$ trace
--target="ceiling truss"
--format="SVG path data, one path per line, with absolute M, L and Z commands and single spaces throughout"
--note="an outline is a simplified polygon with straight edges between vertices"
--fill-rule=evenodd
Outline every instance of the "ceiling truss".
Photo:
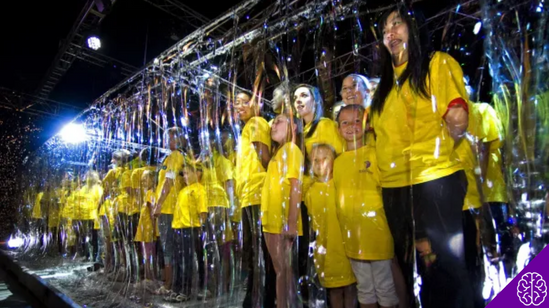
M 12 111 L 24 113 L 33 116 L 55 118 L 59 118 L 64 115 L 70 114 L 75 115 L 81 111 L 81 109 L 72 105 L 52 100 L 40 98 L 34 95 L 23 93 L 0 87 L 0 108 L 12 110 Z
M 208 18 L 194 10 L 188 6 L 176 0 L 144 0 L 144 1 L 178 19 L 188 24 L 194 28 L 199 28 L 204 24 L 210 22 L 209 18 Z
M 54 89 L 70 68 L 76 59 L 82 60 L 100 67 L 116 67 L 120 69 L 123 76 L 127 77 L 139 69 L 135 67 L 92 50 L 84 46 L 87 36 L 86 34 L 95 29 L 105 17 L 116 0 L 88 0 L 83 8 L 64 41 L 47 72 L 44 76 L 37 89 L 34 95 L 40 100 L 46 101 Z

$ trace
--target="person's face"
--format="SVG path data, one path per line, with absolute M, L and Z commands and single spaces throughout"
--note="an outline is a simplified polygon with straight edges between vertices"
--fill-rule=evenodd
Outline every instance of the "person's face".
M 87 174 L 85 180 L 85 181 L 88 186 L 92 186 L 99 182 L 97 181 L 99 180 L 97 176 L 93 174 Z
M 173 151 L 177 149 L 177 139 L 175 134 L 170 133 L 169 135 L 168 133 L 168 146 L 171 151 Z
M 363 115 L 360 111 L 356 110 L 341 110 L 339 117 L 339 132 L 347 142 L 351 142 L 358 139 L 362 138 L 364 134 L 364 130 L 362 124 L 363 119 Z
M 225 148 L 230 147 L 232 147 L 234 142 L 234 139 L 232 134 L 228 132 L 223 132 L 221 136 L 221 140 Z
M 183 174 L 184 180 L 186 185 L 190 185 L 195 183 L 198 182 L 198 174 L 197 176 L 198 171 L 194 171 L 193 169 L 189 167 L 185 167 L 184 169 L 183 167 Z
M 234 107 L 240 120 L 245 121 L 249 120 L 250 118 L 254 116 L 254 112 L 253 108 L 254 106 L 252 104 L 251 99 L 247 94 L 243 93 L 239 93 L 236 98 L 235 102 Z
M 169 132 L 168 135 L 167 141 L 168 147 L 171 151 L 175 151 L 179 148 L 184 148 L 185 146 L 185 138 L 178 133 Z
M 404 21 L 400 16 L 398 12 L 395 11 L 390 14 L 387 19 L 383 29 L 383 42 L 385 46 L 389 52 L 393 57 L 407 53 L 409 38 L 409 34 L 408 27 Z
M 315 102 L 310 90 L 305 87 L 299 87 L 294 93 L 294 106 L 300 116 L 303 118 L 310 114 L 314 113 L 314 108 Z
M 148 189 L 152 188 L 153 184 L 153 180 L 150 174 L 143 173 L 145 174 L 142 175 L 141 182 L 142 186 L 147 189 Z
M 363 85 L 363 82 L 359 81 L 356 77 L 352 76 L 347 76 L 343 81 L 341 93 L 342 99 L 345 105 L 353 105 L 351 104 L 364 105 L 364 100 L 369 94 L 369 89 Z
M 112 164 L 116 167 L 120 166 L 121 164 L 120 158 L 117 156 L 113 156 L 111 160 L 111 164 Z
M 275 119 L 272 124 L 271 129 L 271 136 L 272 140 L 280 144 L 284 144 L 286 142 L 288 133 L 289 125 L 289 118 L 284 115 L 280 115 L 275 118 Z
M 333 160 L 334 160 L 333 155 L 330 150 L 320 147 L 322 148 L 316 148 L 312 151 L 311 155 L 312 167 L 314 175 L 320 178 L 325 178 L 330 174 L 332 170 Z

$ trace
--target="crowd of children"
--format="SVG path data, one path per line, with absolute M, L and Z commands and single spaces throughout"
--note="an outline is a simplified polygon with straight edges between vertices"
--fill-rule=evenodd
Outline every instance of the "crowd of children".
M 460 67 L 448 54 L 421 49 L 417 25 L 401 10 L 397 9 L 383 16 L 382 47 L 385 69 L 378 81 L 354 73 L 343 80 L 341 93 L 342 101 L 332 119 L 323 116 L 323 101 L 319 90 L 311 85 L 284 86 L 274 91 L 273 108 L 277 115 L 270 123 L 261 116 L 262 102 L 248 92 L 239 92 L 232 107 L 243 125 L 240 135 L 233 139 L 224 131 L 223 146 L 218 148 L 212 137 L 196 157 L 181 129 L 172 128 L 165 132 L 164 141 L 169 153 L 158 163 L 159 152 L 152 148 L 145 148 L 134 161 L 126 150 L 115 151 L 112 157 L 113 167 L 100 182 L 98 172 L 88 171 L 81 189 L 66 180 L 57 191 L 37 194 L 36 204 L 44 203 L 44 194 L 55 194 L 59 206 L 50 208 L 51 215 L 43 215 L 36 205 L 31 218 L 40 220 L 47 216 L 50 231 L 61 236 L 68 246 L 84 247 L 84 256 L 103 263 L 110 279 L 138 282 L 145 290 L 163 295 L 166 301 L 183 302 L 193 298 L 207 298 L 228 292 L 240 278 L 238 260 L 242 259 L 247 281 L 243 307 L 298 307 L 319 294 L 304 291 L 299 278 L 307 277 L 308 284 L 325 290 L 330 307 L 415 307 L 414 270 L 416 266 L 422 278 L 420 297 L 423 307 L 482 307 L 480 238 L 490 258 L 497 258 L 490 212 L 485 202 L 506 202 L 500 191 L 503 184 L 500 152 L 502 132 L 496 116 L 488 104 L 474 104 L 468 100 Z M 92 243 L 91 256 L 86 245 Z M 99 255 L 99 241 L 104 248 Z

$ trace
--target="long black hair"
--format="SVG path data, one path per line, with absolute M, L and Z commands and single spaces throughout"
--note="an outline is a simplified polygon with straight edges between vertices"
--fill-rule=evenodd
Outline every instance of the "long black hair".
M 386 99 L 395 84 L 392 58 L 389 52 L 383 43 L 384 36 L 383 31 L 390 13 L 397 12 L 408 28 L 409 37 L 407 49 L 408 49 L 408 63 L 406 68 L 397 81 L 397 85 L 402 86 L 409 79 L 410 84 L 412 91 L 421 96 L 426 98 L 430 96 L 427 85 L 427 80 L 429 73 L 429 65 L 433 50 L 430 43 L 426 26 L 422 26 L 425 20 L 424 15 L 419 11 L 408 11 L 403 5 L 399 5 L 394 9 L 387 12 L 382 16 L 378 24 L 380 28 L 380 39 L 379 43 L 381 72 L 380 82 L 375 92 L 372 103 L 372 111 L 379 114 L 383 109 Z

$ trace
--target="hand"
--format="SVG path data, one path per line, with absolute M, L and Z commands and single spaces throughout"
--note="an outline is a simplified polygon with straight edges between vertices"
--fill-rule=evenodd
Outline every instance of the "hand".
M 497 246 L 492 245 L 492 247 L 486 247 L 486 251 L 487 257 L 490 262 L 493 265 L 498 265 L 501 259 L 498 252 L 497 247 Z
M 448 130 L 451 136 L 454 140 L 457 146 L 458 143 L 465 134 L 468 126 L 468 112 L 461 106 L 456 106 L 448 109 L 445 118 L 447 125 Z
M 159 203 L 154 209 L 153 213 L 154 217 L 158 218 L 159 216 L 160 218 L 161 212 L 161 206 Z
M 282 235 L 286 238 L 292 240 L 296 238 L 298 236 L 297 227 L 293 226 L 294 227 L 290 226 L 288 228 L 284 228 Z

